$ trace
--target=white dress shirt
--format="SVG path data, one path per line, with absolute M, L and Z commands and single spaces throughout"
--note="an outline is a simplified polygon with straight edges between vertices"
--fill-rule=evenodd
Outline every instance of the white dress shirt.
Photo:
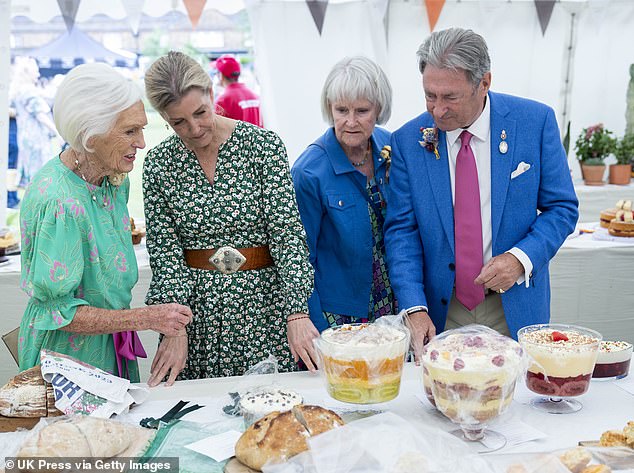
M 478 176 L 482 229 L 483 253 L 483 265 L 487 263 L 492 257 L 491 178 L 491 159 L 490 102 L 487 98 L 484 110 L 476 120 L 467 129 L 473 136 L 470 143 L 475 158 Z M 460 136 L 463 131 L 462 127 L 446 133 L 450 177 L 453 202 L 455 206 L 455 171 L 457 155 L 460 149 L 461 143 Z M 505 252 L 513 254 L 522 264 L 524 268 L 524 275 L 519 277 L 517 284 L 524 282 L 529 286 L 529 279 L 533 265 L 528 256 L 521 249 L 514 247 Z

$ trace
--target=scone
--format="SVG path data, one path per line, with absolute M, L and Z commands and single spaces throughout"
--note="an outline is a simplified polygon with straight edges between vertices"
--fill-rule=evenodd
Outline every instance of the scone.
M 602 434 L 599 441 L 600 445 L 605 447 L 628 446 L 626 434 L 622 431 L 616 430 L 608 430 Z
M 567 451 L 560 455 L 559 456 L 560 461 L 573 473 L 581 473 L 584 469 L 590 462 L 592 458 L 591 454 L 583 447 L 577 447 Z

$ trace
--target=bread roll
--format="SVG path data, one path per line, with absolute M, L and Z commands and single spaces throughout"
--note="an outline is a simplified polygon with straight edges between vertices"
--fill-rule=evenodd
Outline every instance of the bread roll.
M 306 439 L 343 425 L 343 421 L 336 413 L 318 406 L 296 405 L 292 410 L 281 413 L 277 411 L 267 415 L 250 426 L 239 439 L 235 447 L 236 458 L 249 467 L 258 470 L 268 463 L 280 463 L 308 449 Z
M 18 452 L 17 457 L 95 457 L 110 458 L 126 450 L 130 445 L 133 439 L 133 433 L 137 427 L 105 419 L 86 416 L 77 416 L 52 423 L 36 432 L 27 439 Z
M 22 372 L 10 379 L 0 390 L 0 415 L 7 417 L 43 417 L 61 415 L 61 412 L 55 408 L 54 397 L 52 386 L 44 381 L 41 374 L 40 366 L 39 365 Z

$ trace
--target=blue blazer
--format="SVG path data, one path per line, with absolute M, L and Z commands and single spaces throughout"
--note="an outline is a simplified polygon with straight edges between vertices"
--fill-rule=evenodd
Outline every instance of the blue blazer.
M 306 230 L 311 262 L 315 270 L 315 289 L 308 302 L 310 317 L 318 330 L 322 331 L 329 327 L 322 311 L 358 317 L 367 317 L 372 279 L 372 232 L 367 200 L 360 190 L 366 188 L 366 177 L 355 169 L 344 152 L 331 128 L 306 149 L 294 164 L 291 171 L 302 221 Z M 376 126 L 371 138 L 376 182 L 387 200 L 386 161 L 379 155 L 384 145 L 389 144 L 390 133 Z
M 489 92 L 491 111 L 491 197 L 492 253 L 495 257 L 515 246 L 524 251 L 534 265 L 528 286 L 516 284 L 501 296 L 504 312 L 511 334 L 515 337 L 519 328 L 531 324 L 548 322 L 550 318 L 549 262 L 574 228 L 578 217 L 578 204 L 553 109 L 531 100 Z M 427 112 L 404 125 L 392 135 L 392 168 L 390 172 L 390 205 L 387 212 L 385 231 L 386 247 L 392 285 L 401 308 L 425 304 L 438 332 L 444 329 L 455 278 L 454 225 L 452 197 L 445 132 L 440 131 L 438 147 L 440 159 L 420 145 L 422 127 L 434 127 L 433 117 Z M 530 169 L 512 180 L 510 175 L 522 161 L 530 165 Z M 502 155 L 499 146 L 503 129 L 507 135 L 508 152 Z

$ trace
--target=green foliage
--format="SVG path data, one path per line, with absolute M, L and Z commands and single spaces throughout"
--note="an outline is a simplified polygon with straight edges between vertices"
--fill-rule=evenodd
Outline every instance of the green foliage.
M 618 140 L 614 153 L 618 164 L 630 164 L 634 159 L 634 132 L 629 134 L 625 134 L 624 137 Z
M 575 151 L 578 160 L 587 165 L 596 165 L 603 164 L 604 159 L 612 153 L 614 153 L 617 141 L 612 132 L 604 128 L 603 124 L 597 124 L 583 129 L 575 143 Z

